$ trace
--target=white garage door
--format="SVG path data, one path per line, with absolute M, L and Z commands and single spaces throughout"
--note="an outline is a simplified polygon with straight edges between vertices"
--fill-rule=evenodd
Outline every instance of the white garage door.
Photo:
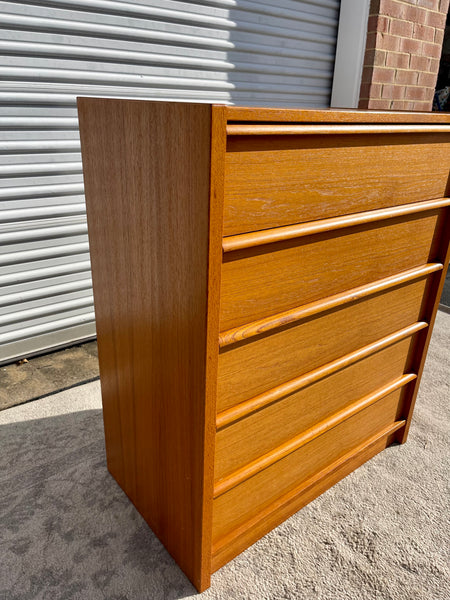
M 258 105 L 324 107 L 329 106 L 340 0 L 199 0 L 192 2 L 165 0 L 135 0 L 128 2 L 105 0 L 27 0 L 20 2 L 0 2 L 0 211 L 0 363 L 95 336 L 95 330 L 75 97 L 79 95 L 126 97 Z

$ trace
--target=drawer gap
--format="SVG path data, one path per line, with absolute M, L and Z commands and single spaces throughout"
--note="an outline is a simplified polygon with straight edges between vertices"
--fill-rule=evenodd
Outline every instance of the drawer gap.
M 317 381 L 364 358 L 414 334 L 428 326 L 426 322 L 420 321 L 356 350 L 307 373 L 275 387 L 244 402 L 218 413 L 216 420 L 216 428 L 220 429 L 259 410 L 264 407 Z
M 356 287 L 341 293 L 337 294 L 261 319 L 242 326 L 236 327 L 220 333 L 219 338 L 219 347 L 221 348 L 267 332 L 309 317 L 361 299 L 428 275 L 443 269 L 442 263 L 429 263 L 365 285 Z
M 218 497 L 244 481 L 252 477 L 264 469 L 272 465 L 303 446 L 385 397 L 416 379 L 417 375 L 413 373 L 407 373 L 398 379 L 342 409 L 336 413 L 262 456 L 217 481 L 214 486 L 214 498 Z
M 399 420 L 381 430 L 304 481 L 258 512 L 255 516 L 241 524 L 229 533 L 216 540 L 212 549 L 212 556 L 213 572 L 218 569 L 236 555 L 285 519 L 296 512 L 330 487 L 387 446 L 391 443 L 393 434 L 405 426 L 405 420 Z
M 446 197 L 432 200 L 361 212 L 327 219 L 323 219 L 281 227 L 273 228 L 247 233 L 223 237 L 222 246 L 224 252 L 229 252 L 257 246 L 336 230 L 373 222 L 379 221 L 446 207 L 450 205 L 450 198 Z

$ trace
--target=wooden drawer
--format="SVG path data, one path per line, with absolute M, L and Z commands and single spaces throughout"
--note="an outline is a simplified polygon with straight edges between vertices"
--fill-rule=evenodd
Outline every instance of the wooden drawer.
M 362 347 L 420 320 L 422 316 L 424 295 L 428 287 L 430 276 L 368 298 L 299 322 L 264 335 L 223 348 L 219 354 L 217 408 L 219 412 L 265 392 L 279 385 Z
M 445 213 L 442 209 L 427 212 L 310 236 L 225 253 L 222 269 L 220 316 L 220 327 L 222 331 L 245 324 L 390 275 L 434 260 L 439 251 L 438 244 Z
M 295 392 L 287 395 L 261 409 L 249 413 L 242 419 L 237 413 L 237 419 L 219 429 L 216 438 L 215 461 L 215 478 L 219 479 L 279 446 L 304 431 L 331 417 L 336 413 L 367 396 L 377 394 L 382 388 L 400 380 L 404 374 L 409 372 L 416 336 L 406 338 L 338 371 L 309 385 L 305 385 Z
M 224 235 L 231 235 L 362 211 L 397 205 L 445 196 L 448 182 L 448 156 L 450 152 L 450 135 L 425 133 L 386 134 L 364 134 L 362 126 L 355 128 L 363 133 L 356 135 L 228 135 L 225 162 L 224 221 Z
M 403 388 L 391 394 L 295 451 L 220 495 L 216 495 L 213 506 L 213 544 L 235 528 L 252 518 L 291 488 L 297 486 L 315 473 L 319 472 L 366 439 L 398 420 L 402 413 Z

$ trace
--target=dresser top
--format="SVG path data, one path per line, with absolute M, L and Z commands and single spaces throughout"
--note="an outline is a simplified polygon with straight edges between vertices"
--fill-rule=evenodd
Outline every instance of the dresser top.
M 441 124 L 450 124 L 450 113 L 427 112 L 386 111 L 347 109 L 286 108 L 276 107 L 243 107 L 218 104 L 208 104 L 214 109 L 224 111 L 224 117 L 229 123 L 238 122 L 303 123 L 320 123 L 324 124 L 331 123 L 349 124 L 354 123 L 375 123 L 382 124 L 386 123 Z M 188 105 L 207 106 L 208 103 L 175 102 L 141 99 L 127 99 L 84 97 L 77 97 L 79 105 L 93 106 L 98 102 L 105 104 L 123 104 L 127 103 L 180 105 L 181 104 Z
M 290 122 L 351 123 L 450 123 L 450 113 L 415 112 L 397 111 L 383 111 L 347 109 L 297 109 L 257 107 L 248 107 L 226 106 L 225 110 L 227 121 L 254 121 Z

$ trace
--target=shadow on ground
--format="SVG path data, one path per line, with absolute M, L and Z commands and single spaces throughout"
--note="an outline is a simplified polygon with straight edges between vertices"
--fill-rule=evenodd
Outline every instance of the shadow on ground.
M 23 600 L 41 598 L 106 598 L 116 600 L 128 598 L 175 599 L 193 595 L 196 591 L 142 519 L 106 469 L 101 410 L 89 410 L 46 418 L 0 425 L 1 452 L 0 463 L 0 498 L 1 534 L 0 599 Z

